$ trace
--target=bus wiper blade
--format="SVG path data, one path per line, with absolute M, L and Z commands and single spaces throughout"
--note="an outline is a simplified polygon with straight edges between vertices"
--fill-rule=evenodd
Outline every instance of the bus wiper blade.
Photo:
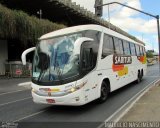
M 62 85 L 62 72 L 60 71 L 60 67 L 57 61 L 56 63 L 56 69 L 58 77 L 58 78 L 60 81 Z
M 41 82 L 39 81 L 43 78 L 44 72 L 42 69 L 38 78 L 38 82 Z
M 58 77 L 58 78 L 62 85 L 62 77 L 59 64 L 57 60 L 58 51 L 58 47 L 56 50 L 55 57 L 54 70 L 56 69 L 56 70 Z

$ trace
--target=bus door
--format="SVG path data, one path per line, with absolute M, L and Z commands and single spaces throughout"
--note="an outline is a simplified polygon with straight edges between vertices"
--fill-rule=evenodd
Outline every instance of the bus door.
M 85 86 L 85 98 L 86 102 L 88 100 L 93 100 L 95 97 L 95 95 L 97 84 L 96 82 L 98 81 L 97 78 L 95 70 L 94 71 L 96 64 L 97 58 L 97 54 L 98 50 L 97 52 L 94 47 L 94 43 L 93 41 L 89 42 L 87 41 L 82 44 L 82 52 L 81 56 L 82 60 L 82 64 L 81 69 L 82 69 L 82 73 L 85 77 L 86 81 L 87 79 L 87 84 Z

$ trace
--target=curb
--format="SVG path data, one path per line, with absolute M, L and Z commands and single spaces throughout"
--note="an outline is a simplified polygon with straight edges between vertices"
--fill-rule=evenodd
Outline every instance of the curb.
M 134 105 L 141 97 L 153 87 L 158 85 L 160 82 L 160 78 L 159 78 L 155 80 L 147 86 L 142 90 L 139 92 L 129 100 L 119 109 L 113 114 L 108 118 L 100 125 L 96 128 L 106 128 L 105 124 L 107 123 L 105 122 L 112 122 L 117 123 L 126 113 L 127 115 L 127 113 Z

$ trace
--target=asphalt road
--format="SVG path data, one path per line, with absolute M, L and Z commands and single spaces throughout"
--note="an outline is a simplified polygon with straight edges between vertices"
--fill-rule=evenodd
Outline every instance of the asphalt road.
M 157 65 L 152 65 L 154 66 L 149 66 L 148 69 L 147 75 L 143 78 L 142 82 L 139 84 L 132 83 L 110 94 L 109 98 L 108 99 L 105 103 L 101 104 L 97 104 L 96 102 L 92 102 L 86 105 L 78 107 L 62 106 L 57 106 L 45 105 L 37 104 L 33 103 L 31 95 L 30 90 L 26 89 L 21 89 L 17 91 L 13 89 L 9 89 L 9 91 L 6 90 L 10 87 L 4 85 L 8 83 L 6 79 L 6 82 L 0 79 L 0 86 L 4 91 L 0 92 L 0 121 L 5 122 L 17 122 L 18 124 L 18 128 L 32 128 L 30 127 L 39 128 L 51 128 L 49 127 L 56 128 L 64 127 L 89 128 L 95 128 L 97 127 L 108 118 L 111 116 L 122 106 L 135 95 L 152 82 L 159 78 L 159 66 Z M 10 88 L 15 88 L 15 86 L 14 86 Z

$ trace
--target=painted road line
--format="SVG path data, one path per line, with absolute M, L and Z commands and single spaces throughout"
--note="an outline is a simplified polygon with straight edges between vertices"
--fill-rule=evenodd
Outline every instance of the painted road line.
M 18 85 L 19 87 L 23 87 L 29 89 L 31 89 L 31 82 L 22 82 L 24 83 L 19 83 Z
M 3 95 L 14 93 L 21 92 L 22 91 L 26 91 L 26 89 L 24 90 L 20 90 L 14 91 L 3 93 L 0 94 L 0 96 Z
M 115 116 L 122 110 L 130 103 L 132 102 L 130 101 L 135 102 L 131 100 L 133 100 L 137 97 L 142 93 L 144 92 L 142 91 L 145 91 L 148 87 L 149 89 L 149 85 L 150 86 L 158 81 L 160 79 L 157 79 L 155 80 L 149 84 L 143 89 L 136 94 L 131 98 L 122 106 L 109 117 L 102 123 L 96 128 L 103 128 L 101 127 L 105 126 L 105 122 L 107 122 L 111 121 L 111 119 Z
M 22 120 L 26 119 L 30 117 L 32 117 L 36 115 L 40 114 L 46 111 L 47 110 L 43 110 L 35 113 L 33 113 L 27 116 L 21 118 L 14 121 L 12 122 L 18 122 Z
M 145 76 L 145 78 L 149 77 L 150 78 L 159 78 L 160 76 Z
M 19 83 L 18 86 L 24 86 L 31 85 L 31 82 L 22 82 L 24 83 Z
M 21 99 L 9 102 L 1 104 L 0 103 L 0 107 L 10 104 L 22 101 L 33 98 L 31 97 L 27 97 L 22 99 Z
M 31 87 L 31 82 L 22 82 L 24 83 L 19 83 L 18 86 L 26 86 Z

